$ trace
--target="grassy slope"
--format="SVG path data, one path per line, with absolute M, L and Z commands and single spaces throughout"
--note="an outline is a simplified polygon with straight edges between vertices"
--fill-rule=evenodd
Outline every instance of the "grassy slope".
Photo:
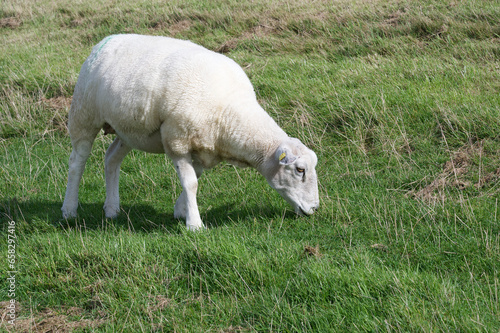
M 25 328 L 46 318 L 47 308 L 64 316 L 64 324 L 110 331 L 302 331 L 351 330 L 496 331 L 500 327 L 498 298 L 500 243 L 498 214 L 500 147 L 497 131 L 500 127 L 499 8 L 489 1 L 450 2 L 429 0 L 424 2 L 383 1 L 247 2 L 227 1 L 217 4 L 194 1 L 161 2 L 79 3 L 60 1 L 3 3 L 0 13 L 0 163 L 0 220 L 3 234 L 10 219 L 16 221 L 18 266 L 17 298 L 22 306 L 17 324 Z M 80 191 L 81 206 L 77 220 L 65 221 L 60 218 L 70 146 L 64 127 L 67 98 L 71 96 L 80 66 L 94 44 L 107 34 L 125 32 L 166 35 L 189 39 L 230 56 L 245 68 L 257 91 L 260 102 L 288 133 L 298 137 L 318 152 L 322 208 L 309 219 L 298 219 L 255 171 L 221 165 L 203 175 L 199 197 L 200 211 L 210 230 L 197 234 L 187 233 L 173 217 L 173 203 L 181 190 L 171 163 L 164 157 L 134 152 L 124 161 L 121 185 L 123 212 L 115 222 L 103 218 L 103 155 L 112 138 L 98 136 Z M 7 300 L 6 276 L 1 275 L 1 300 Z M 2 261 L 8 251 L 3 241 L 0 248 Z M 79 308 L 76 316 L 69 308 Z

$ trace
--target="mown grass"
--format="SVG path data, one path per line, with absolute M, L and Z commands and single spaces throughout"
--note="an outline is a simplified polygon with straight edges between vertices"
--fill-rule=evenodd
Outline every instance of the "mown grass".
M 18 0 L 0 6 L 0 217 L 3 239 L 7 239 L 8 221 L 16 222 L 16 298 L 19 303 L 16 326 L 21 332 L 60 328 L 89 331 L 195 331 L 203 332 L 300 331 L 477 331 L 492 332 L 500 330 L 499 284 L 500 234 L 498 207 L 500 168 L 500 67 L 500 8 L 492 2 L 404 1 L 252 1 L 101 2 L 33 1 Z M 202 218 L 209 228 L 206 232 L 191 234 L 173 216 L 173 205 L 181 189 L 173 168 L 167 157 L 134 152 L 123 162 L 121 182 L 122 214 L 115 220 L 106 220 L 101 208 L 104 201 L 103 156 L 112 138 L 99 135 L 88 163 L 80 191 L 79 218 L 67 221 L 60 218 L 70 146 L 65 126 L 68 106 L 80 67 L 93 45 L 108 34 L 132 32 L 186 38 L 228 55 L 242 65 L 255 87 L 261 104 L 286 131 L 312 147 L 319 155 L 321 210 L 311 218 L 298 218 L 255 171 L 222 164 L 203 175 L 198 198 Z M 1 276 L 1 301 L 8 301 L 7 262 Z M 7 259 L 7 242 L 1 242 L 0 257 Z M 1 330 L 14 330 L 3 320 Z

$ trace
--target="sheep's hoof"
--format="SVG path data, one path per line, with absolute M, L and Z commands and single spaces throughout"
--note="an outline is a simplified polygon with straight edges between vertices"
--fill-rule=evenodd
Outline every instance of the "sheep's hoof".
M 201 225 L 195 224 L 189 225 L 187 224 L 186 226 L 189 231 L 198 231 L 205 230 L 207 229 L 203 223 Z
M 62 213 L 63 211 L 63 218 L 66 219 L 76 218 L 77 215 L 75 210 L 74 212 L 72 211 L 67 211 L 63 210 Z
M 105 205 L 104 208 L 106 218 L 108 218 L 113 219 L 117 217 L 120 211 L 120 208 L 115 206 L 111 206 Z

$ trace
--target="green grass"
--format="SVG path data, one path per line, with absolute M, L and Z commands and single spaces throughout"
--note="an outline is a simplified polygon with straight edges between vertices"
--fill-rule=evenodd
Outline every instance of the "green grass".
M 0 244 L 0 302 L 9 300 L 8 225 L 15 220 L 17 327 L 19 331 L 46 331 L 60 327 L 82 331 L 284 332 L 369 331 L 423 331 L 496 332 L 500 330 L 499 281 L 500 243 L 499 199 L 500 193 L 500 7 L 492 1 L 298 1 L 162 1 L 82 2 L 17 0 L 0 4 L 0 227 L 3 240 Z M 104 219 L 104 153 L 113 138 L 98 135 L 81 184 L 78 218 L 65 221 L 60 212 L 66 184 L 70 142 L 65 126 L 69 102 L 80 67 L 94 45 L 108 34 L 132 32 L 188 39 L 225 54 L 240 63 L 254 84 L 260 103 L 288 134 L 298 137 L 317 152 L 321 207 L 311 218 L 298 218 L 256 171 L 222 164 L 202 175 L 198 197 L 201 215 L 209 230 L 198 233 L 186 232 L 184 222 L 173 219 L 173 205 L 181 190 L 173 166 L 166 157 L 134 151 L 123 162 L 120 186 L 122 211 L 117 220 Z M 0 331 L 14 330 L 4 320 Z

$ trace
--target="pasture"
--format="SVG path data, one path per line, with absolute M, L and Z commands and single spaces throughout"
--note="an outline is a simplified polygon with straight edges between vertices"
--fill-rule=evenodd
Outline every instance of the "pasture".
M 1 331 L 10 332 L 304 332 L 354 331 L 365 332 L 498 332 L 500 328 L 499 278 L 500 262 L 500 7 L 494 1 L 316 0 L 237 1 L 157 0 L 120 1 L 14 0 L 0 3 L 0 268 Z M 167 157 L 134 151 L 124 159 L 120 182 L 121 212 L 117 220 L 105 219 L 102 207 L 105 199 L 104 154 L 114 137 L 98 134 L 81 183 L 78 218 L 65 220 L 61 213 L 71 149 L 66 123 L 71 98 L 81 64 L 100 40 L 116 32 L 171 36 L 190 40 L 232 58 L 242 66 L 254 85 L 260 104 L 289 135 L 297 137 L 317 153 L 320 200 L 319 212 L 308 218 L 297 217 L 289 206 L 254 169 L 239 169 L 223 163 L 203 174 L 197 196 L 201 216 L 208 230 L 191 233 L 173 216 L 174 202 L 182 190 L 173 166 Z

